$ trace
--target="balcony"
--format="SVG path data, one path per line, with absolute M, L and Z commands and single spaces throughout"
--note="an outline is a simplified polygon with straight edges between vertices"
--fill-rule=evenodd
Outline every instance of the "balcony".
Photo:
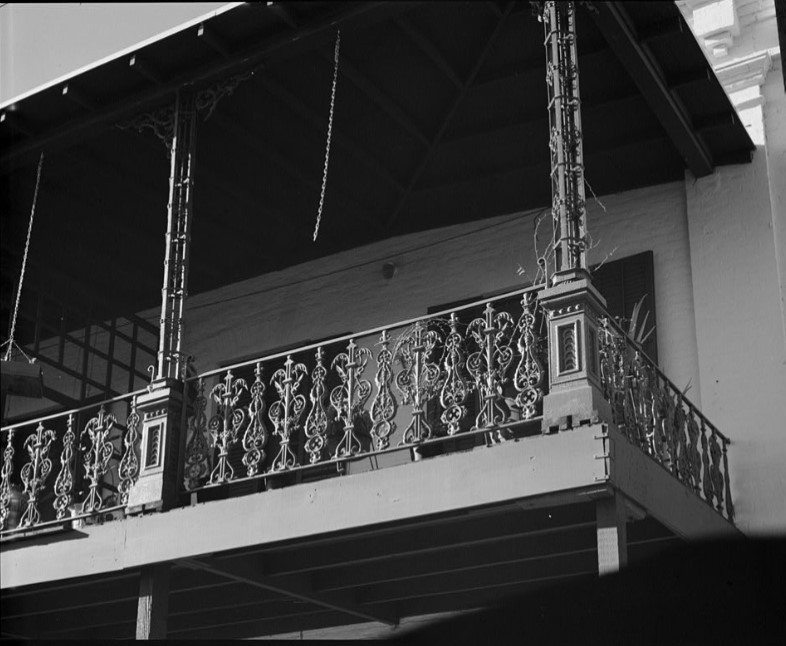
M 406 572 L 426 574 L 418 599 L 455 580 L 459 596 L 461 573 L 480 571 L 489 588 L 539 584 L 556 578 L 597 574 L 594 503 L 617 491 L 625 497 L 629 528 L 628 550 L 644 554 L 664 541 L 734 533 L 727 453 L 729 441 L 658 369 L 614 320 L 599 317 L 596 374 L 608 408 L 587 419 L 543 420 L 544 403 L 553 388 L 549 363 L 570 361 L 571 353 L 559 355 L 552 337 L 569 349 L 572 340 L 550 329 L 539 289 L 528 288 L 358 334 L 293 348 L 186 378 L 184 405 L 179 412 L 181 448 L 168 465 L 179 473 L 176 500 L 165 513 L 152 513 L 132 503 L 141 472 L 166 460 L 155 441 L 141 442 L 157 426 L 143 423 L 140 411 L 149 390 L 136 391 L 97 405 L 3 427 L 2 522 L 4 589 L 40 584 L 52 579 L 85 575 L 84 558 L 93 562 L 88 588 L 107 586 L 109 574 L 128 584 L 128 574 L 158 561 L 175 563 L 184 595 L 195 585 L 214 585 L 217 579 L 241 584 L 258 563 L 260 548 L 268 544 L 280 558 L 265 557 L 264 591 L 290 595 L 327 611 L 338 588 L 372 590 L 365 602 L 340 606 L 356 621 L 389 619 L 391 598 L 372 589 L 379 576 L 397 589 L 406 583 Z M 451 565 L 430 572 L 428 562 L 435 550 L 468 549 L 450 554 Z M 403 567 L 403 583 L 389 561 L 361 575 L 357 565 L 382 555 Z M 526 561 L 522 580 L 503 565 L 508 551 L 513 562 Z M 299 572 L 325 581 L 303 589 L 292 584 Z M 182 636 L 201 634 L 190 622 Z M 201 530 L 183 537 L 182 526 Z M 320 557 L 322 542 L 333 547 Z

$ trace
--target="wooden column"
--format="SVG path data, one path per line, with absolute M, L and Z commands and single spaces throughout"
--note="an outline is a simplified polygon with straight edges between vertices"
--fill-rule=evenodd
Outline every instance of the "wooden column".
M 614 573 L 627 565 L 627 538 L 626 525 L 627 513 L 624 504 L 619 495 L 615 493 L 613 496 L 596 501 L 597 542 L 598 568 L 600 576 Z
M 170 566 L 167 562 L 163 564 L 157 564 L 143 568 L 141 572 L 137 615 L 136 640 L 159 639 L 165 639 L 167 635 L 168 602 L 170 577 Z

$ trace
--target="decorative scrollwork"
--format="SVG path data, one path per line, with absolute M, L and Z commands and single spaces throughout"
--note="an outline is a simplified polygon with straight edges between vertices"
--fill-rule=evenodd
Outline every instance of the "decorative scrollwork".
M 244 81 L 251 78 L 254 74 L 254 70 L 246 73 L 239 74 L 223 80 L 212 86 L 196 94 L 196 107 L 199 112 L 203 113 L 203 120 L 207 121 L 210 117 L 221 99 L 232 94 L 237 87 Z
M 10 429 L 7 433 L 7 440 L 3 455 L 3 464 L 0 473 L 0 530 L 5 529 L 5 525 L 9 514 L 11 497 L 11 478 L 13 471 L 13 462 L 14 452 L 13 443 L 14 429 Z
M 502 400 L 502 389 L 506 379 L 506 372 L 512 361 L 514 354 L 510 344 L 514 321 L 508 312 L 496 312 L 489 302 L 482 317 L 474 319 L 468 326 L 468 333 L 479 349 L 468 356 L 467 368 L 474 380 L 481 398 L 481 407 L 475 422 L 476 428 L 490 428 L 505 421 L 507 414 L 505 410 L 500 404 Z
M 219 454 L 214 468 L 211 473 L 209 482 L 213 484 L 227 482 L 234 478 L 234 470 L 229 461 L 229 452 L 231 445 L 237 441 L 239 431 L 243 424 L 246 416 L 245 411 L 236 406 L 243 391 L 247 389 L 246 382 L 241 378 L 234 379 L 231 371 L 228 371 L 223 383 L 219 383 L 211 389 L 210 396 L 218 405 L 218 410 L 215 416 L 210 420 L 209 429 L 214 447 L 218 446 Z
M 74 445 L 76 438 L 75 434 L 73 430 L 74 418 L 74 414 L 69 414 L 67 422 L 67 430 L 63 438 L 63 447 L 60 458 L 61 467 L 54 484 L 54 490 L 55 496 L 54 507 L 56 511 L 56 517 L 59 521 L 64 518 L 73 499 L 73 469 L 72 464 L 74 452 Z
M 436 330 L 427 330 L 423 322 L 417 321 L 413 327 L 403 332 L 397 341 L 393 354 L 395 360 L 399 361 L 402 367 L 396 378 L 395 382 L 405 404 L 412 404 L 412 418 L 404 433 L 402 444 L 416 443 L 431 438 L 432 428 L 426 421 L 424 408 L 427 400 L 435 396 L 440 386 L 440 371 L 438 365 L 430 361 L 430 356 L 442 339 Z
M 531 292 L 526 292 L 521 299 L 522 313 L 516 327 L 518 332 L 517 343 L 520 359 L 513 376 L 513 385 L 518 393 L 515 400 L 522 418 L 526 420 L 534 417 L 538 411 L 538 405 L 544 395 L 541 386 L 544 374 L 543 366 L 538 358 L 538 344 L 535 332 L 536 315 L 536 301 Z
M 305 407 L 305 396 L 297 393 L 302 380 L 307 373 L 306 365 L 299 363 L 295 364 L 288 355 L 284 368 L 277 370 L 271 378 L 271 384 L 275 386 L 279 399 L 270 406 L 269 417 L 274 426 L 274 432 L 280 440 L 280 446 L 279 451 L 273 461 L 271 469 L 276 472 L 292 468 L 297 465 L 297 457 L 290 447 L 291 436 L 297 429 L 299 420 Z
M 137 455 L 137 445 L 139 438 L 139 434 L 138 429 L 140 418 L 136 408 L 136 397 L 134 397 L 131 403 L 131 409 L 126 422 L 126 431 L 123 440 L 124 452 L 118 467 L 118 473 L 120 480 L 118 487 L 121 504 L 127 504 L 131 488 L 136 481 L 139 474 L 139 459 Z
M 205 413 L 207 401 L 204 391 L 205 387 L 204 381 L 201 377 L 198 383 L 197 392 L 194 402 L 194 413 L 189 422 L 189 438 L 186 447 L 184 473 L 184 485 L 187 490 L 193 490 L 200 486 L 209 472 L 209 448 L 207 440 L 207 418 Z
M 88 494 L 83 502 L 81 509 L 82 513 L 92 513 L 100 510 L 104 502 L 98 491 L 102 478 L 106 472 L 114 450 L 113 446 L 109 439 L 110 432 L 116 423 L 116 418 L 111 413 L 107 414 L 102 404 L 96 416 L 89 420 L 80 436 L 80 440 L 87 435 L 90 442 L 89 446 L 84 450 L 83 463 L 86 475 L 90 482 Z
M 721 468 L 721 462 L 723 451 L 721 446 L 722 442 L 713 428 L 710 436 L 709 455 L 710 453 L 711 464 L 709 468 L 709 477 L 708 479 L 711 483 L 717 510 L 721 513 L 723 509 L 724 491 L 724 480 Z
M 266 406 L 264 399 L 265 385 L 262 376 L 262 366 L 258 361 L 255 366 L 255 380 L 250 389 L 251 399 L 248 408 L 249 420 L 241 442 L 244 449 L 243 463 L 246 467 L 248 477 L 256 475 L 259 471 L 259 466 L 264 459 L 266 454 L 264 450 L 268 440 L 268 432 L 264 422 L 264 414 Z
M 29 460 L 21 469 L 21 478 L 24 485 L 24 492 L 27 496 L 27 506 L 20 520 L 19 527 L 27 527 L 38 524 L 41 518 L 38 506 L 38 498 L 42 488 L 52 469 L 52 462 L 48 455 L 52 443 L 55 439 L 55 432 L 49 429 L 45 430 L 43 424 L 39 422 L 35 432 L 31 433 L 26 439 L 23 446 L 27 449 Z
M 397 404 L 391 388 L 392 372 L 392 354 L 389 348 L 390 337 L 386 329 L 381 334 L 378 344 L 382 347 L 377 356 L 377 364 L 378 368 L 375 377 L 377 392 L 371 407 L 372 428 L 371 432 L 377 451 L 389 447 L 389 438 L 395 431 L 396 425 L 393 421 L 397 408 Z
M 325 380 L 328 373 L 323 364 L 324 356 L 324 350 L 320 347 L 316 352 L 316 364 L 311 376 L 312 386 L 309 396 L 311 407 L 305 423 L 305 432 L 306 438 L 305 449 L 309 456 L 310 463 L 315 464 L 323 457 L 327 442 L 326 434 L 328 422 L 327 411 L 325 407 Z
M 139 114 L 128 120 L 117 123 L 116 127 L 122 130 L 133 129 L 140 133 L 146 129 L 150 129 L 156 137 L 170 149 L 174 133 L 174 105 L 168 105 L 154 110 Z
M 341 380 L 341 384 L 335 387 L 330 394 L 330 402 L 337 415 L 337 420 L 343 424 L 343 435 L 333 454 L 334 459 L 359 454 L 362 450 L 362 445 L 355 433 L 356 419 L 360 417 L 365 403 L 371 393 L 372 389 L 369 381 L 361 378 L 367 364 L 372 355 L 368 348 L 356 346 L 354 340 L 350 340 L 348 345 L 347 352 L 339 354 L 333 359 L 331 366 L 338 374 Z
M 444 369 L 444 376 L 439 398 L 443 411 L 440 418 L 447 430 L 448 435 L 454 435 L 460 431 L 461 420 L 466 416 L 467 409 L 465 403 L 468 396 L 471 391 L 471 386 L 466 382 L 462 373 L 465 357 L 463 338 L 457 329 L 458 321 L 455 313 L 452 313 L 450 319 L 450 327 L 445 339 L 443 353 L 441 362 Z

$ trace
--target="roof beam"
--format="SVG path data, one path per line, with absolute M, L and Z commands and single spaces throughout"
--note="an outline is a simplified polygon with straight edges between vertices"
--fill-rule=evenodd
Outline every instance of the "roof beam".
M 355 85 L 358 89 L 381 107 L 388 115 L 421 143 L 428 146 L 430 142 L 428 137 L 400 107 L 361 72 L 345 56 L 339 59 L 339 72 Z M 333 54 L 323 50 L 319 50 L 320 57 L 333 64 Z
M 430 143 L 429 147 L 411 176 L 405 191 L 391 213 L 386 222 L 388 231 L 395 221 L 427 166 L 463 100 L 501 32 L 507 18 L 515 4 L 510 2 L 500 17 L 482 49 L 476 58 L 472 68 L 464 81 L 460 90 L 449 107 L 443 118 L 440 126 Z
M 204 571 L 258 588 L 271 591 L 365 619 L 392 625 L 398 625 L 398 618 L 391 614 L 362 607 L 346 594 L 336 594 L 328 595 L 314 591 L 310 583 L 310 577 L 306 575 L 285 582 L 267 577 L 260 573 L 260 558 L 247 558 L 241 563 L 237 562 L 231 563 L 224 561 L 220 565 L 211 564 L 199 559 L 184 559 L 177 562 L 181 565 Z
M 325 125 L 323 116 L 318 115 L 313 108 L 308 106 L 271 75 L 266 74 L 262 85 L 268 92 L 298 113 L 320 132 L 324 132 Z M 380 178 L 386 180 L 388 184 L 399 192 L 403 192 L 404 188 L 400 181 L 392 175 L 390 171 L 371 155 L 340 132 L 334 129 L 332 136 L 335 143 L 342 147 L 359 160 L 374 170 Z
M 687 111 L 667 85 L 662 71 L 656 60 L 642 44 L 625 9 L 620 2 L 597 2 L 593 4 L 597 11 L 590 14 L 618 58 L 644 96 L 692 173 L 697 177 L 705 176 L 713 172 L 713 160 L 711 154 L 694 129 Z
M 149 80 L 158 86 L 163 85 L 163 80 L 161 76 L 148 62 L 144 61 L 138 53 L 131 56 L 129 60 L 129 66 L 143 77 Z
M 96 105 L 94 101 L 88 98 L 85 94 L 74 87 L 73 83 L 69 83 L 64 85 L 61 92 L 63 96 L 69 99 L 78 105 L 90 111 L 94 111 L 96 109 Z
M 462 86 L 462 80 L 444 56 L 430 40 L 408 20 L 402 16 L 397 16 L 392 20 L 449 79 L 459 90 Z
M 222 38 L 218 36 L 214 30 L 204 23 L 201 23 L 198 28 L 196 35 L 212 49 L 226 59 L 230 57 L 231 53 L 229 48 Z

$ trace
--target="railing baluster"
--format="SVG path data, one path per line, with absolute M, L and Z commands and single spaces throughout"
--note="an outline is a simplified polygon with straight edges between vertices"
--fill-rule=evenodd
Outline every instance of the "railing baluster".
M 68 414 L 67 426 L 67 430 L 63 438 L 63 447 L 60 458 L 61 466 L 60 470 L 54 485 L 56 518 L 59 520 L 65 518 L 69 507 L 73 501 L 73 492 L 74 478 L 73 467 L 74 445 L 76 438 L 73 428 L 75 423 L 74 414 Z
M 723 454 L 724 476 L 726 503 L 726 515 L 728 519 L 733 521 L 734 517 L 734 509 L 731 495 L 729 471 L 728 463 L 727 450 L 728 440 L 722 437 L 723 445 Z
M 412 405 L 412 418 L 404 432 L 401 444 L 414 444 L 430 438 L 433 432 L 425 417 L 425 406 L 428 399 L 434 397 L 440 386 L 440 371 L 438 365 L 430 361 L 431 354 L 441 338 L 435 330 L 427 330 L 422 321 L 417 321 L 412 328 L 404 331 L 397 341 L 393 353 L 394 359 L 400 362 L 402 367 L 395 380 L 396 386 L 402 394 L 403 403 Z
M 187 490 L 193 490 L 200 486 L 210 470 L 208 461 L 210 454 L 207 438 L 207 419 L 206 412 L 207 399 L 204 394 L 205 386 L 204 379 L 200 378 L 198 383 L 196 396 L 194 402 L 194 412 L 189 424 L 190 437 L 186 446 L 186 452 L 184 464 L 184 485 Z
M 356 455 L 362 451 L 362 445 L 355 433 L 356 424 L 361 418 L 363 407 L 371 393 L 371 386 L 369 381 L 361 378 L 368 360 L 372 357 L 370 350 L 364 347 L 359 348 L 351 338 L 346 352 L 336 356 L 330 366 L 337 371 L 342 383 L 331 391 L 330 401 L 337 414 L 338 421 L 343 424 L 343 435 L 332 457 L 337 458 Z
M 103 499 L 98 491 L 101 480 L 107 470 L 111 458 L 114 452 L 114 447 L 108 440 L 110 432 L 117 422 L 114 415 L 106 412 L 105 408 L 102 404 L 97 415 L 89 420 L 81 434 L 80 439 L 87 435 L 90 442 L 89 448 L 84 451 L 83 462 L 86 476 L 90 480 L 89 491 L 82 505 L 81 513 L 90 513 L 98 511 L 103 507 Z
M 118 488 L 120 496 L 120 503 L 126 505 L 128 501 L 131 488 L 136 481 L 139 474 L 139 459 L 137 453 L 137 444 L 139 440 L 139 435 L 138 428 L 140 417 L 136 408 L 136 396 L 131 400 L 131 408 L 126 423 L 126 430 L 123 439 L 124 452 L 118 468 L 118 473 L 120 480 Z
M 264 399 L 264 395 L 266 387 L 262 377 L 263 372 L 261 363 L 257 362 L 254 373 L 256 378 L 250 390 L 251 398 L 248 409 L 248 424 L 242 440 L 242 445 L 245 451 L 242 461 L 246 467 L 248 476 L 253 476 L 257 474 L 266 455 L 264 449 L 267 443 L 269 435 L 264 422 L 264 414 L 266 406 Z
M 463 376 L 462 372 L 465 362 L 465 354 L 463 337 L 457 330 L 458 320 L 456 314 L 452 313 L 450 319 L 450 330 L 445 339 L 443 357 L 441 362 L 444 368 L 444 377 L 439 399 L 440 403 L 444 410 L 440 418 L 447 430 L 448 435 L 454 435 L 459 432 L 461 420 L 466 416 L 467 410 L 465 402 L 472 389 Z
M 306 451 L 309 455 L 309 463 L 314 464 L 323 458 L 327 442 L 326 436 L 328 421 L 325 405 L 325 393 L 326 389 L 325 382 L 327 371 L 323 365 L 324 355 L 324 350 L 320 346 L 316 352 L 316 364 L 311 376 L 312 386 L 309 396 L 311 403 L 311 407 L 305 423 Z
M 216 465 L 211 473 L 210 480 L 211 484 L 227 482 L 234 479 L 234 470 L 229 460 L 229 452 L 231 445 L 237 441 L 238 433 L 245 419 L 245 411 L 236 406 L 243 391 L 247 389 L 245 380 L 234 377 L 229 369 L 223 382 L 218 384 L 211 390 L 210 395 L 219 406 L 216 415 L 210 420 L 209 427 L 214 446 L 218 446 L 219 453 Z
M 538 341 L 535 334 L 536 312 L 537 302 L 530 292 L 526 292 L 523 296 L 521 301 L 522 313 L 517 325 L 518 334 L 517 343 L 520 359 L 514 374 L 513 384 L 518 394 L 515 399 L 522 419 L 528 420 L 533 418 L 538 412 L 538 407 L 543 397 L 543 391 L 541 387 L 544 375 L 543 366 L 538 357 Z
M 383 330 L 378 343 L 382 347 L 377 356 L 377 364 L 378 368 L 375 377 L 377 393 L 371 407 L 372 428 L 371 432 L 377 451 L 387 448 L 390 442 L 389 438 L 395 431 L 396 425 L 393 421 L 397 408 L 397 403 L 391 389 L 392 371 L 392 354 L 389 348 L 390 339 L 387 330 Z
M 12 428 L 7 433 L 7 440 L 3 455 L 3 463 L 0 478 L 0 530 L 5 529 L 10 510 L 11 496 L 11 480 L 13 472 L 13 466 L 14 450 L 13 445 L 14 429 Z
M 274 426 L 274 434 L 278 436 L 280 440 L 279 452 L 274 459 L 271 467 L 271 471 L 280 471 L 292 468 L 297 465 L 297 457 L 290 447 L 290 441 L 293 433 L 297 430 L 300 417 L 305 407 L 305 397 L 297 392 L 303 378 L 307 373 L 305 365 L 301 363 L 295 364 L 289 355 L 285 363 L 285 367 L 276 371 L 271 379 L 271 384 L 274 385 L 279 396 L 279 400 L 273 403 L 269 410 L 269 417 Z

